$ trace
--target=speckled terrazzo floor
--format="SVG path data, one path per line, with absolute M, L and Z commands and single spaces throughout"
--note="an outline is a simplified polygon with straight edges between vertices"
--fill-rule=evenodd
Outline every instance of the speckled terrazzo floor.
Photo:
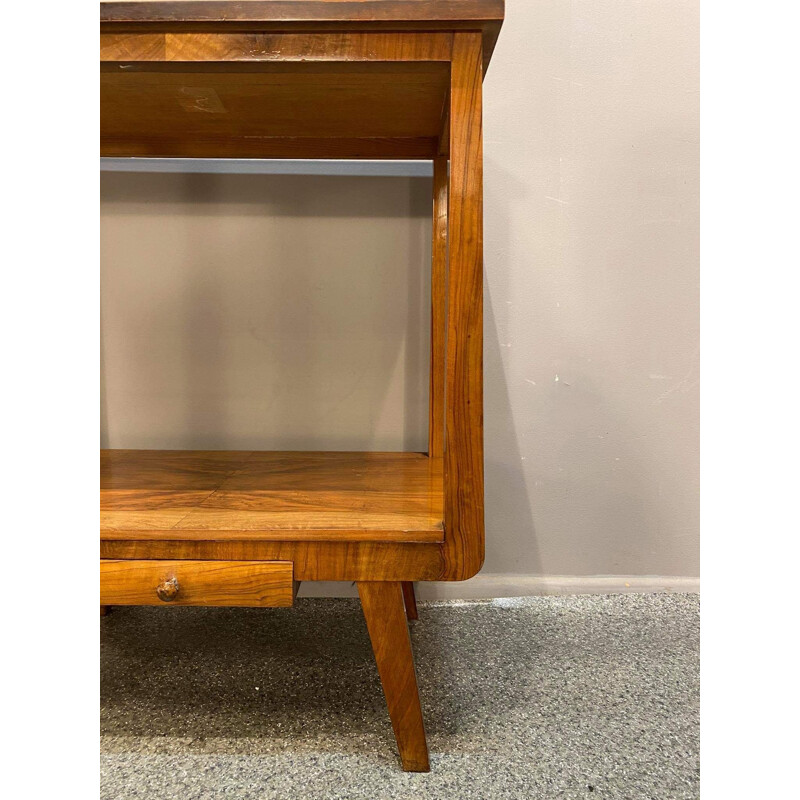
M 432 766 L 430 774 L 406 774 L 400 770 L 390 725 L 358 600 L 300 599 L 294 609 L 117 608 L 101 622 L 101 800 L 182 798 L 380 799 L 615 798 L 637 800 L 699 797 L 699 598 L 694 595 L 617 595 L 422 604 L 412 633 Z

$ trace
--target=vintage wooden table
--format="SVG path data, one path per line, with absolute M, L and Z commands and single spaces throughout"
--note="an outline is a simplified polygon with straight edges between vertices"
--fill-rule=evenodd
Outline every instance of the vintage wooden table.
M 102 450 L 101 455 L 101 614 L 112 605 L 292 606 L 299 581 L 356 581 L 403 766 L 414 771 L 428 771 L 429 762 L 406 617 L 416 617 L 413 581 L 468 579 L 480 569 L 484 556 L 482 382 L 482 79 L 502 23 L 504 0 L 289 0 L 234 2 L 101 2 L 101 150 L 102 156 L 159 157 L 350 159 L 431 159 L 434 164 L 429 436 L 427 452 L 278 452 Z

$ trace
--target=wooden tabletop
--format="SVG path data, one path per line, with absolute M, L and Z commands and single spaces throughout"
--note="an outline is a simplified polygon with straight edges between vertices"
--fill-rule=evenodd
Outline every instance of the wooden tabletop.
M 504 0 L 124 0 L 101 0 L 101 22 L 129 21 L 174 22 L 178 21 L 231 22 L 293 21 L 300 22 L 345 22 L 352 21 L 381 23 L 407 21 L 423 23 L 429 21 L 461 22 L 468 21 L 484 22 L 503 21 Z
M 101 29 L 108 31 L 181 30 L 258 30 L 265 31 L 286 30 L 317 31 L 340 30 L 403 31 L 480 30 L 483 34 L 484 69 L 488 65 L 504 16 L 504 0 L 123 0 L 100 0 Z

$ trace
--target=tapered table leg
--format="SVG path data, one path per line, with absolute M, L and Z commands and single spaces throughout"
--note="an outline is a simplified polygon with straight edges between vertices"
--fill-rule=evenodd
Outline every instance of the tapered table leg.
M 409 582 L 403 581 L 402 586 L 403 596 L 407 619 L 410 620 L 418 620 L 418 613 L 416 604 L 415 593 L 413 582 Z
M 100 605 L 100 617 L 105 616 L 108 612 L 108 606 L 104 605 Z
M 358 589 L 402 763 L 404 770 L 423 772 L 429 770 L 428 753 L 406 616 L 404 608 L 403 592 L 400 582 L 358 582 Z

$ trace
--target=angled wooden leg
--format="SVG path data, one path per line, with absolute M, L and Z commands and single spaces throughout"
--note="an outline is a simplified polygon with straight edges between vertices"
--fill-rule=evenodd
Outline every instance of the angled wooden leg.
M 408 620 L 418 620 L 418 615 L 413 582 L 404 581 L 402 584 L 402 589 L 406 614 Z
M 403 767 L 407 771 L 425 772 L 429 770 L 428 753 L 408 628 L 404 610 L 403 592 L 400 582 L 358 582 L 359 593 Z
M 108 606 L 104 605 L 100 605 L 100 617 L 105 616 L 108 612 Z

